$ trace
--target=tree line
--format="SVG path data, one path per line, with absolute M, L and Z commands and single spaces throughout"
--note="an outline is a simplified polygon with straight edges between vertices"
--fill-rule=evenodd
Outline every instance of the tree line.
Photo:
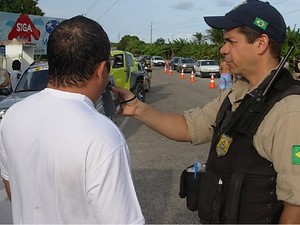
M 192 58 L 196 60 L 201 59 L 214 59 L 219 62 L 222 58 L 219 50 L 224 44 L 223 31 L 221 30 L 211 28 L 207 30 L 205 34 L 199 33 L 195 33 L 192 40 L 186 39 L 176 39 L 172 41 L 167 42 L 162 38 L 157 39 L 154 43 L 146 43 L 142 41 L 136 36 L 125 35 L 120 41 L 119 43 L 112 43 L 113 47 L 122 50 L 128 51 L 134 54 L 143 55 L 157 55 L 161 56 L 166 59 L 170 59 L 175 56 L 184 57 L 188 57 Z M 300 55 L 300 28 L 293 27 L 287 26 L 287 38 L 284 44 L 282 53 L 283 57 L 288 51 L 291 43 L 295 46 L 295 49 L 291 55 L 289 63 L 292 65 L 294 60 L 297 55 Z

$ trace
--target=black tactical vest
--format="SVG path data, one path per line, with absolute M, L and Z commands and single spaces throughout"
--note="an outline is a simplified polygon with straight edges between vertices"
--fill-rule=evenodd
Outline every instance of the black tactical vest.
M 215 129 L 207 164 L 207 171 L 211 171 L 219 175 L 223 181 L 223 201 L 221 205 L 222 209 L 220 219 L 220 223 L 246 223 L 250 224 L 259 223 L 278 223 L 283 207 L 283 203 L 277 200 L 276 191 L 276 179 L 277 175 L 273 167 L 272 163 L 259 155 L 253 145 L 253 137 L 257 130 L 261 122 L 276 102 L 289 95 L 294 94 L 300 94 L 300 86 L 298 81 L 294 80 L 291 74 L 286 69 L 282 69 L 279 75 L 265 96 L 260 95 L 272 78 L 272 74 L 255 90 L 245 96 L 240 105 L 235 112 L 231 112 L 231 104 L 228 97 L 223 102 L 217 116 Z M 216 147 L 219 142 L 221 134 L 225 134 L 233 139 L 227 152 L 224 156 L 218 157 L 216 151 Z M 231 179 L 233 174 L 243 174 L 241 181 L 235 182 Z M 232 190 L 229 187 L 230 182 L 232 186 L 242 185 L 240 189 Z

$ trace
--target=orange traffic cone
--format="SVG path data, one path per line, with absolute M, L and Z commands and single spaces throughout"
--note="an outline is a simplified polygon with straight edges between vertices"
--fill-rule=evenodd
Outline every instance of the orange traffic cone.
M 167 73 L 167 65 L 165 65 L 164 70 L 165 73 Z
M 214 89 L 215 87 L 214 75 L 211 75 L 210 85 L 209 88 Z
M 171 66 L 169 69 L 169 75 L 172 75 L 173 73 Z
M 190 79 L 190 83 L 194 83 L 195 82 L 195 78 L 193 70 L 191 73 Z
M 180 75 L 180 79 L 184 79 L 185 78 L 183 69 L 182 68 Z

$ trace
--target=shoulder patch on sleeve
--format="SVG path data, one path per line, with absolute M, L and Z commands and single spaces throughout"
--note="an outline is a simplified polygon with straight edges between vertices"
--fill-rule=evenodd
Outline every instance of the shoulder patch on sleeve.
M 295 165 L 300 165 L 300 145 L 293 145 L 292 150 L 292 163 Z

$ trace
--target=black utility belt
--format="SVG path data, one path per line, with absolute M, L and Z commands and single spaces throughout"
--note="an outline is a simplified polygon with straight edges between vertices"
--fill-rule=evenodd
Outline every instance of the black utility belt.
M 238 219 L 237 213 L 241 188 L 244 178 L 244 174 L 238 173 L 233 173 L 229 183 L 229 187 L 230 191 L 228 192 L 222 179 L 219 175 L 211 171 L 201 172 L 194 172 L 194 164 L 184 170 L 181 175 L 180 180 L 180 187 L 179 196 L 182 198 L 186 198 L 186 204 L 188 209 L 192 211 L 198 211 L 198 215 L 202 224 L 207 223 L 224 223 L 224 218 L 227 223 L 236 223 Z M 226 206 L 225 205 L 225 198 L 227 199 Z M 230 200 L 228 202 L 228 196 Z

